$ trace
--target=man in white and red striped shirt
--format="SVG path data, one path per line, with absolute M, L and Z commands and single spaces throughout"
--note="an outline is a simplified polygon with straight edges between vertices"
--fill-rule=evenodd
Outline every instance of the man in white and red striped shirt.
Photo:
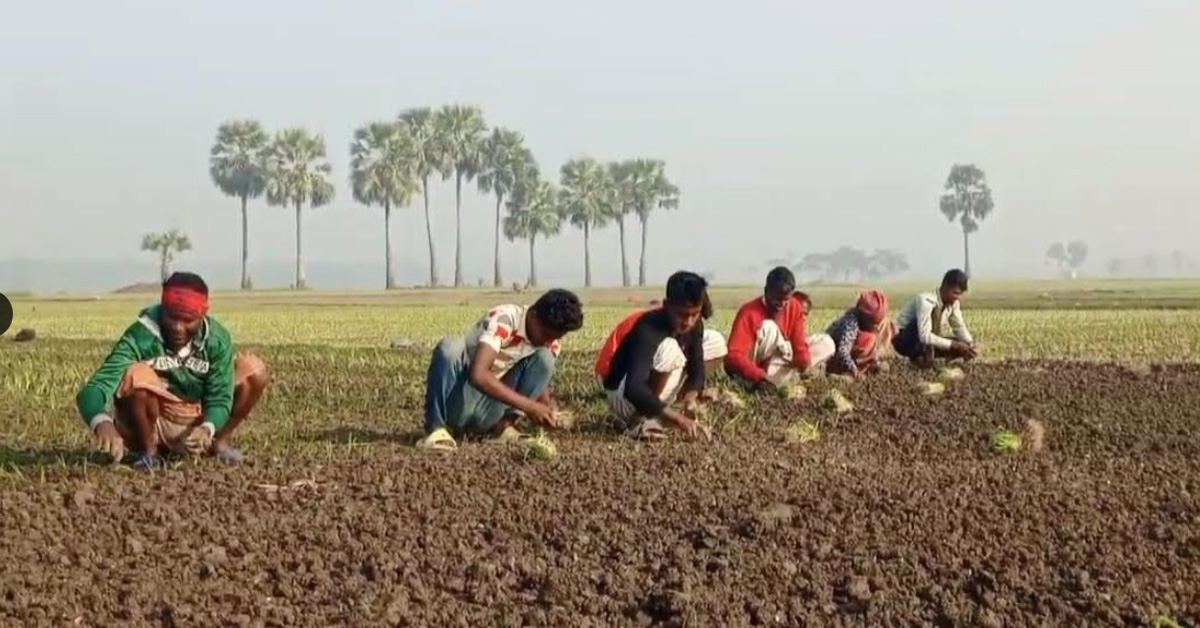
M 462 336 L 445 338 L 435 347 L 428 373 L 425 413 L 425 436 L 417 445 L 422 448 L 448 450 L 456 449 L 454 434 L 490 434 L 509 428 L 521 416 L 548 427 L 558 427 L 559 416 L 548 392 L 562 337 L 581 328 L 583 323 L 582 307 L 577 295 L 565 290 L 555 289 L 545 293 L 531 306 L 507 304 L 494 307 Z

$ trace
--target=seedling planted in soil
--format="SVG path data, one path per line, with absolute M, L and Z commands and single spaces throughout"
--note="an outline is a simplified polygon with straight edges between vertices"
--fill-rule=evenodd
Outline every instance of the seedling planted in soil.
M 1003 453 L 1010 452 L 1015 452 L 1021 449 L 1022 439 L 1021 435 L 1014 431 L 1003 428 L 998 428 L 992 437 L 993 446 L 996 450 Z
M 782 385 L 777 388 L 777 393 L 780 399 L 792 401 L 805 399 L 807 393 L 805 388 L 802 384 L 796 383 Z
M 744 409 L 747 405 L 746 401 L 735 391 L 726 389 L 720 392 L 719 401 L 735 409 Z
M 785 444 L 792 445 L 801 445 L 819 440 L 820 432 L 818 425 L 814 422 L 807 419 L 804 419 L 793 424 L 785 431 L 784 440 Z
M 535 435 L 522 441 L 523 451 L 523 458 L 526 460 L 537 460 L 548 461 L 556 458 L 558 454 L 555 444 L 545 435 L 544 431 L 539 430 Z
M 1161 615 L 1156 618 L 1153 624 L 1154 628 L 1185 628 L 1183 624 L 1178 623 L 1174 618 L 1168 615 Z
M 839 389 L 831 389 L 821 398 L 821 407 L 825 409 L 839 414 L 843 414 L 851 412 L 854 406 Z

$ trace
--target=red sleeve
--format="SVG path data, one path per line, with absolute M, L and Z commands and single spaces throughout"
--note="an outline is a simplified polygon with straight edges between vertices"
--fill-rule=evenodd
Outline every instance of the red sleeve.
M 808 340 L 806 316 L 803 311 L 803 307 L 796 299 L 790 299 L 779 316 L 785 320 L 777 321 L 785 332 L 790 342 L 793 352 L 793 363 L 801 370 L 807 370 L 811 365 L 812 360 Z
M 594 372 L 602 378 L 606 378 L 611 368 L 611 363 L 619 346 L 643 315 L 647 313 L 652 309 L 644 309 L 627 316 L 611 332 L 603 344 L 594 366 Z
M 727 344 L 728 352 L 724 360 L 727 373 L 735 375 L 754 383 L 764 380 L 766 374 L 751 358 L 757 334 L 757 329 L 762 319 L 756 315 L 751 307 L 745 305 L 737 312 Z

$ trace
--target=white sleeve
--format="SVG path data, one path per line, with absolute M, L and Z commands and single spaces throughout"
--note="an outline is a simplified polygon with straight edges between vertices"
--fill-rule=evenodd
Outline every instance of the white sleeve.
M 517 322 L 513 320 L 513 315 L 504 308 L 496 308 L 488 312 L 487 317 L 480 323 L 484 326 L 479 339 L 480 344 L 488 345 L 499 353 L 505 341 L 512 337 Z
M 960 306 L 957 302 L 950 313 L 949 322 L 956 339 L 969 344 L 973 344 L 973 339 L 965 323 Z
M 933 333 L 932 324 L 932 319 L 933 311 L 935 306 L 927 300 L 923 298 L 919 300 L 916 316 L 919 338 L 923 345 L 945 350 L 949 350 L 952 345 L 950 340 Z

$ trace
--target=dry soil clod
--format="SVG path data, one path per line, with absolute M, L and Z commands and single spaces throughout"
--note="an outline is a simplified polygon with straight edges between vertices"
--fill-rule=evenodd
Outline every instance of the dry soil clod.
M 1045 444 L 1046 432 L 1043 422 L 1033 419 L 1027 419 L 1024 440 L 1028 445 L 1028 450 L 1033 453 L 1038 453 L 1044 450 Z
M 938 375 L 941 380 L 947 382 L 955 382 L 963 380 L 965 377 L 965 372 L 960 368 L 947 366 L 940 369 Z
M 918 391 L 927 396 L 939 396 L 943 394 L 946 388 L 944 384 L 940 382 L 920 382 L 917 386 Z

